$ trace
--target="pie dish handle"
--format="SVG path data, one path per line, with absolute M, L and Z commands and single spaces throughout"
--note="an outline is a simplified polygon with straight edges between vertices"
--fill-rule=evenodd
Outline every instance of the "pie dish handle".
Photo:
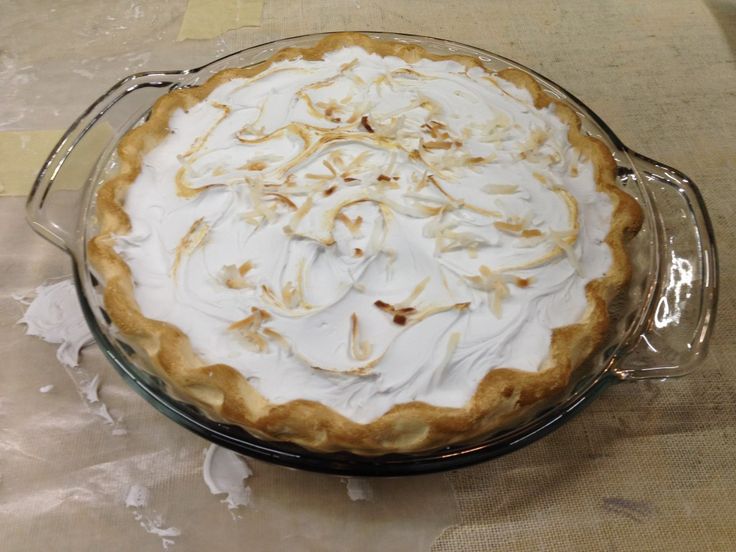
M 50 242 L 73 256 L 78 252 L 83 239 L 86 210 L 100 170 L 99 164 L 113 148 L 123 134 L 144 116 L 158 97 L 181 85 L 191 71 L 154 72 L 131 75 L 120 81 L 88 108 L 67 130 L 47 158 L 34 183 L 26 203 L 26 217 L 33 230 Z
M 680 376 L 691 372 L 706 355 L 715 320 L 717 301 L 718 260 L 712 225 L 702 197 L 696 185 L 685 175 L 677 170 L 634 152 L 628 152 L 636 170 L 620 176 L 641 179 L 641 190 L 649 196 L 651 210 L 647 215 L 653 222 L 652 240 L 657 261 L 648 312 L 642 326 L 643 330 L 636 335 L 624 356 L 613 370 L 618 379 L 629 380 Z

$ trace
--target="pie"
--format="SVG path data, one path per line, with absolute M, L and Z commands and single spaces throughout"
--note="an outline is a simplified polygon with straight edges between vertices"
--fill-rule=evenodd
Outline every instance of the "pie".
M 637 202 L 615 185 L 615 161 L 603 142 L 581 133 L 579 118 L 570 106 L 547 95 L 530 75 L 514 68 L 492 73 L 473 57 L 435 55 L 416 45 L 377 40 L 353 32 L 330 35 L 311 48 L 282 50 L 256 66 L 221 71 L 201 86 L 171 91 L 157 102 L 146 119 L 118 143 L 119 171 L 98 190 L 96 203 L 99 233 L 87 243 L 91 265 L 104 284 L 104 305 L 118 331 L 145 352 L 173 389 L 216 418 L 240 425 L 263 439 L 289 441 L 320 452 L 344 450 L 365 455 L 426 450 L 477 438 L 529 416 L 568 387 L 578 366 L 600 345 L 609 325 L 609 304 L 628 282 L 631 267 L 624 244 L 640 227 L 642 214 Z

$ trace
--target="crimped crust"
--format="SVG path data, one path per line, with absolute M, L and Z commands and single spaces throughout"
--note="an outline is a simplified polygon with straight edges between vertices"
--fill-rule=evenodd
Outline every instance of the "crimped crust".
M 88 243 L 89 260 L 104 282 L 104 304 L 111 318 L 124 335 L 142 347 L 176 391 L 191 400 L 214 417 L 244 426 L 253 434 L 266 439 L 290 441 L 317 451 L 345 450 L 364 455 L 424 450 L 469 440 L 505 426 L 526 415 L 567 388 L 573 371 L 600 345 L 609 325 L 608 304 L 630 279 L 630 263 L 623 243 L 639 229 L 643 215 L 635 200 L 615 186 L 615 161 L 603 142 L 581 134 L 579 117 L 568 105 L 545 94 L 533 77 L 517 69 L 506 69 L 495 75 L 529 91 L 538 109 L 555 103 L 555 114 L 569 126 L 568 138 L 571 144 L 594 164 L 597 189 L 609 196 L 613 206 L 612 224 L 606 239 L 612 254 L 612 266 L 604 277 L 592 281 L 586 286 L 587 310 L 579 323 L 553 330 L 550 352 L 539 372 L 531 373 L 508 367 L 490 367 L 470 401 L 462 408 L 437 407 L 421 402 L 401 403 L 371 423 L 358 424 L 315 401 L 297 400 L 278 405 L 270 403 L 232 367 L 224 364 L 206 365 L 194 353 L 187 336 L 174 325 L 144 317 L 135 298 L 131 269 L 114 250 L 115 236 L 129 233 L 132 226 L 124 208 L 126 190 L 140 173 L 142 157 L 169 134 L 168 122 L 175 109 L 188 108 L 207 97 L 216 87 L 232 79 L 257 75 L 276 61 L 294 59 L 319 60 L 327 52 L 352 44 L 383 56 L 397 56 L 409 62 L 425 58 L 433 60 L 452 59 L 468 67 L 483 66 L 472 57 L 434 55 L 415 45 L 378 41 L 359 34 L 343 33 L 329 36 L 310 49 L 283 49 L 268 60 L 250 68 L 223 70 L 198 87 L 171 92 L 157 101 L 147 121 L 127 134 L 119 143 L 120 172 L 101 187 L 96 198 L 100 233 Z

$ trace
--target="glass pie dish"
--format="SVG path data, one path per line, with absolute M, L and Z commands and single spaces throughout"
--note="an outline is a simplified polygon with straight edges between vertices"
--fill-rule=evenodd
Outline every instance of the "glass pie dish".
M 42 168 L 27 201 L 28 219 L 35 231 L 71 255 L 78 297 L 91 331 L 113 366 L 140 395 L 172 420 L 211 441 L 249 456 L 291 467 L 344 475 L 398 476 L 453 469 L 490 459 L 524 446 L 556 428 L 611 383 L 646 378 L 664 378 L 686 374 L 705 356 L 714 321 L 717 297 L 717 260 L 712 228 L 703 201 L 695 185 L 684 174 L 627 149 L 605 124 L 570 93 L 543 77 L 511 60 L 462 44 L 420 36 L 367 32 L 368 36 L 382 40 L 417 44 L 435 54 L 460 54 L 473 57 L 492 70 L 514 67 L 532 75 L 547 94 L 567 102 L 580 116 L 583 131 L 602 140 L 613 153 L 617 166 L 617 183 L 638 201 L 645 215 L 642 229 L 627 246 L 633 271 L 630 285 L 611 306 L 614 321 L 601 347 L 577 369 L 568 388 L 550 404 L 514 426 L 466 443 L 420 453 L 373 456 L 314 452 L 286 442 L 264 441 L 248 433 L 244 428 L 213 419 L 177 395 L 140 351 L 120 334 L 105 311 L 101 297 L 101 287 L 89 266 L 86 244 L 97 232 L 95 209 L 96 190 L 118 166 L 115 147 L 124 134 L 147 117 L 156 99 L 172 90 L 204 83 L 209 77 L 226 68 L 251 66 L 268 58 L 283 47 L 310 47 L 326 35 L 322 34 L 293 37 L 246 49 L 192 70 L 140 73 L 123 79 L 98 100 L 70 127 Z

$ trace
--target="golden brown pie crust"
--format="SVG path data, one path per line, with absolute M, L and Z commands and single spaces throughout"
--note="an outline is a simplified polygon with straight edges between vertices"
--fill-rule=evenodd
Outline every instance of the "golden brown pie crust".
M 349 451 L 364 455 L 425 450 L 474 439 L 522 418 L 566 388 L 574 370 L 600 345 L 609 325 L 608 304 L 629 281 L 631 267 L 623 244 L 640 229 L 643 214 L 637 202 L 615 186 L 615 162 L 610 151 L 600 140 L 581 134 L 579 116 L 566 104 L 545 94 L 531 75 L 516 69 L 506 69 L 495 74 L 530 92 L 538 109 L 554 103 L 556 116 L 569 126 L 568 141 L 594 164 L 597 189 L 607 194 L 613 205 L 612 225 L 606 239 L 612 253 L 612 266 L 605 276 L 586 284 L 588 307 L 579 323 L 553 330 L 550 352 L 539 372 L 531 373 L 508 367 L 490 367 L 470 401 L 462 408 L 439 407 L 420 402 L 401 403 L 370 424 L 358 424 L 316 401 L 298 400 L 273 405 L 230 366 L 222 364 L 206 365 L 193 353 L 188 337 L 174 325 L 144 317 L 135 299 L 133 279 L 129 267 L 114 250 L 115 236 L 127 234 L 132 226 L 124 208 L 126 192 L 141 170 L 141 159 L 169 133 L 168 122 L 175 109 L 190 107 L 207 97 L 212 90 L 230 79 L 255 76 L 277 61 L 298 58 L 317 61 L 327 52 L 354 44 L 383 56 L 397 56 L 410 63 L 423 58 L 435 60 L 451 59 L 469 67 L 484 67 L 476 58 L 456 55 L 444 56 L 432 54 L 417 45 L 375 40 L 353 32 L 327 36 L 312 48 L 281 50 L 268 60 L 248 68 L 223 70 L 198 87 L 173 91 L 157 100 L 147 121 L 126 134 L 118 144 L 119 173 L 103 184 L 97 195 L 99 234 L 88 242 L 89 261 L 104 283 L 104 306 L 121 333 L 141 347 L 177 393 L 189 399 L 214 417 L 244 426 L 249 432 L 264 439 L 289 441 L 317 451 Z

